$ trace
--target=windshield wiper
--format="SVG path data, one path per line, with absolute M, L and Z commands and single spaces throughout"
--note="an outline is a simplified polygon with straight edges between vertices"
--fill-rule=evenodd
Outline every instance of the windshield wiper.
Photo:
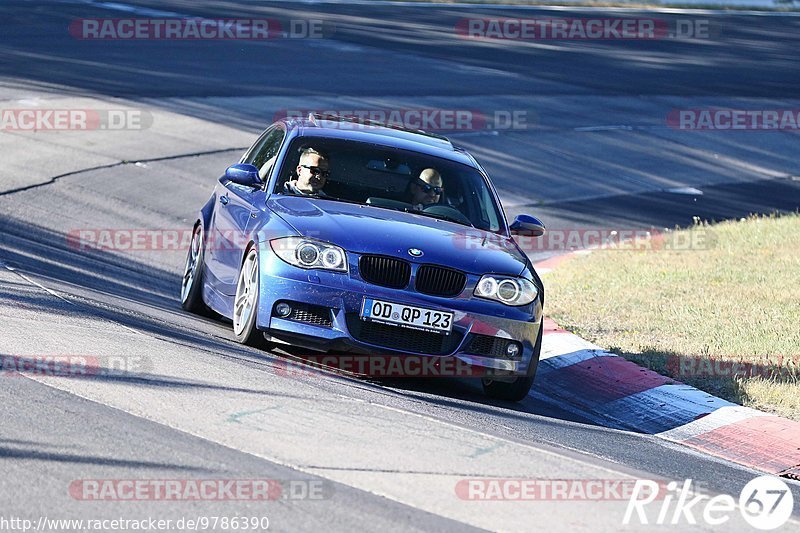
M 345 203 L 361 205 L 364 205 L 363 202 L 352 200 L 331 196 L 325 195 L 327 196 L 314 196 L 314 197 L 319 199 L 336 201 Z
M 444 220 L 471 227 L 474 228 L 476 227 L 469 221 L 465 223 L 463 220 L 443 214 L 439 213 L 434 213 L 423 211 L 410 210 L 406 209 L 406 212 L 422 215 L 437 219 Z
M 318 199 L 329 200 L 346 203 L 374 207 L 402 212 L 421 215 L 441 220 L 444 220 L 475 228 L 475 227 L 471 222 L 467 221 L 466 223 L 462 220 L 445 214 L 422 211 L 413 209 L 409 207 L 404 208 L 381 205 L 366 204 L 363 202 L 331 196 L 310 195 L 305 197 L 317 198 Z
M 305 198 L 308 198 L 335 201 L 345 203 L 361 205 L 365 205 L 363 202 L 336 197 L 328 195 L 324 195 L 314 194 L 303 195 L 293 194 L 290 193 L 286 195 Z

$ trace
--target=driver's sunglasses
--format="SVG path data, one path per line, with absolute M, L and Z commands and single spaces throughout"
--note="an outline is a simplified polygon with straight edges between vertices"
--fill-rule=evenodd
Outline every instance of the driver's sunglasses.
M 418 178 L 416 181 L 417 185 L 422 188 L 422 189 L 427 195 L 432 191 L 437 195 L 441 195 L 443 191 L 443 187 L 437 186 L 433 186 L 429 184 L 423 180 Z
M 300 166 L 309 170 L 312 174 L 320 176 L 326 178 L 330 176 L 330 170 L 324 170 L 317 166 L 301 165 Z

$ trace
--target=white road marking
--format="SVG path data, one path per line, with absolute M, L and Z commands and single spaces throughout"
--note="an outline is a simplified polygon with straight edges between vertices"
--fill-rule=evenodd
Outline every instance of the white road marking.
M 44 291 L 50 295 L 58 299 L 71 305 L 75 305 L 74 303 L 48 288 L 32 279 L 27 276 L 21 272 L 14 268 L 4 262 L 0 261 L 0 267 L 4 268 L 20 277 L 29 283 Z
M 634 127 L 627 125 L 604 125 L 600 126 L 595 126 L 579 127 L 573 128 L 574 131 L 583 132 L 612 131 L 619 130 L 629 131 L 633 131 Z
M 667 424 L 672 420 L 678 422 L 720 409 L 734 406 L 734 404 L 688 385 L 677 383 L 655 387 L 620 399 L 602 406 L 604 411 L 610 413 L 624 413 L 639 417 L 642 426 L 662 420 Z
M 681 442 L 696 437 L 700 435 L 743 420 L 758 416 L 771 416 L 766 413 L 751 408 L 735 405 L 730 405 L 722 407 L 710 414 L 688 424 L 657 434 L 657 436 L 673 442 Z
M 26 281 L 30 284 L 42 290 L 48 294 L 72 306 L 78 306 L 76 303 L 45 286 L 4 262 L 0 259 L 0 268 L 4 268 L 8 271 L 18 276 Z M 122 324 L 114 323 L 118 326 L 137 335 L 150 336 L 141 331 Z
M 89 3 L 95 7 L 127 12 L 152 17 L 163 17 L 167 18 L 180 17 L 184 18 L 189 16 L 174 12 L 160 10 L 120 3 L 112 2 L 104 2 L 94 1 Z
M 551 333 L 545 335 L 542 342 L 542 348 L 540 357 L 540 361 L 547 361 L 550 366 L 558 368 L 581 362 L 590 358 L 595 357 L 599 354 L 605 356 L 615 356 L 606 352 L 602 348 L 579 337 L 570 333 Z
M 692 187 L 679 187 L 677 188 L 664 189 L 666 190 L 664 191 L 675 194 L 688 195 L 703 195 L 704 193 L 700 190 L 696 188 Z

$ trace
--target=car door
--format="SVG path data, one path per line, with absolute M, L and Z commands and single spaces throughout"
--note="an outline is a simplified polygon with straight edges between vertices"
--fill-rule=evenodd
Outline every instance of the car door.
M 227 181 L 223 176 L 217 186 L 216 204 L 207 247 L 208 257 L 207 268 L 212 275 L 209 281 L 217 291 L 230 296 L 235 295 L 239 272 L 246 247 L 250 241 L 250 236 L 255 225 L 255 210 L 253 202 L 258 196 L 263 197 L 261 190 Z M 276 156 L 285 135 L 283 127 L 275 126 L 265 132 L 241 162 L 257 166 L 264 181 L 268 180 Z

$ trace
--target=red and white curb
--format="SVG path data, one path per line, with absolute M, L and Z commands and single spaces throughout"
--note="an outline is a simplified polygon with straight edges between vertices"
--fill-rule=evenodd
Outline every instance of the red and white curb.
M 554 321 L 546 318 L 540 360 L 535 384 L 530 395 L 536 400 L 552 403 L 589 421 L 606 427 L 648 434 L 690 447 L 708 454 L 768 473 L 800 479 L 800 423 L 729 402 L 635 364 L 558 327 Z M 561 256 L 536 265 L 537 272 L 546 271 L 565 259 Z

